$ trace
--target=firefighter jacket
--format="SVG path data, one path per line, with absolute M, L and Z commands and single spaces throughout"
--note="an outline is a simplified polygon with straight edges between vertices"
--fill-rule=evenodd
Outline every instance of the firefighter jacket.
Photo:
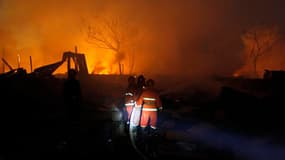
M 136 107 L 142 107 L 141 117 L 140 122 L 140 126 L 144 128 L 145 127 L 149 124 L 151 128 L 156 129 L 157 121 L 158 116 L 157 111 L 162 109 L 162 106 L 161 101 L 159 95 L 156 91 L 151 88 L 147 88 L 145 89 L 144 89 L 138 100 L 136 102 Z
M 134 87 L 128 87 L 126 90 L 124 97 L 125 109 L 126 107 L 127 115 L 127 121 L 131 120 L 130 119 L 131 114 L 134 106 L 135 104 L 135 102 L 136 98 L 135 100 L 136 88 Z
M 143 109 L 141 110 L 146 111 L 158 111 L 158 109 L 162 109 L 162 106 L 161 101 L 159 95 L 154 89 L 150 88 L 147 88 L 143 90 L 143 91 L 136 102 L 138 107 L 143 105 Z
M 125 92 L 124 98 L 125 104 L 125 106 L 133 106 L 135 103 L 135 99 L 136 89 L 133 87 L 128 87 Z

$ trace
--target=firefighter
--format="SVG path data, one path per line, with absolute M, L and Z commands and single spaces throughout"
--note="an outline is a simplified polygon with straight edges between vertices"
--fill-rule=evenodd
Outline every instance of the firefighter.
M 127 86 L 125 94 L 124 96 L 125 108 L 127 112 L 127 124 L 129 124 L 129 120 L 130 120 L 131 113 L 135 104 L 135 99 L 136 101 L 135 96 L 137 87 L 136 84 L 136 80 L 134 76 L 130 76 L 129 78 L 128 76 L 128 88 Z
M 158 93 L 154 88 L 154 80 L 150 79 L 146 81 L 146 88 L 144 89 L 139 97 L 136 102 L 136 107 L 142 107 L 142 110 L 140 122 L 140 126 L 143 132 L 147 126 L 151 126 L 150 127 L 153 131 L 157 129 L 157 123 L 158 111 L 161 111 L 162 109 L 162 105 L 159 94 Z
M 135 102 L 135 104 L 137 99 L 138 99 L 145 88 L 146 85 L 145 78 L 143 75 L 139 75 L 137 79 L 136 86 L 136 90 L 133 98 L 134 98 Z M 141 108 L 136 106 L 136 104 L 133 106 L 136 107 L 132 109 L 133 118 L 132 121 L 133 122 L 132 125 L 139 126 L 139 122 L 141 113 Z M 130 116 L 129 118 L 131 118 Z
M 136 96 L 135 98 L 138 99 L 140 95 L 145 88 L 146 86 L 145 77 L 143 75 L 139 75 L 137 79 L 137 89 L 135 97 Z
M 142 75 L 139 75 L 137 79 L 137 84 L 138 88 L 144 88 L 146 84 L 145 79 L 146 78 Z
M 140 107 L 141 109 L 140 125 L 138 144 L 140 144 L 140 147 L 145 153 L 153 158 L 156 158 L 158 149 L 158 138 L 159 136 L 157 128 L 158 115 L 158 111 L 162 111 L 162 105 L 159 94 L 158 93 L 154 88 L 154 80 L 150 79 L 146 81 L 146 86 L 143 90 L 141 94 L 136 102 L 136 106 L 134 107 Z

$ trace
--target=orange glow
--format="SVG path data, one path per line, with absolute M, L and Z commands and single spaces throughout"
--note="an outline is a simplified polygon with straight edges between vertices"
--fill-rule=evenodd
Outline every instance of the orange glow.
M 16 55 L 19 53 L 21 57 L 21 66 L 30 72 L 29 60 L 29 56 L 32 56 L 33 64 L 33 69 L 45 65 L 61 61 L 63 52 L 68 51 L 74 51 L 74 46 L 78 46 L 78 52 L 86 55 L 88 69 L 90 74 L 118 74 L 119 70 L 118 59 L 122 65 L 123 74 L 136 74 L 140 73 L 148 75 L 162 74 L 173 75 L 189 75 L 189 77 L 196 75 L 202 76 L 209 75 L 214 71 L 224 73 L 224 68 L 227 72 L 232 72 L 232 67 L 227 67 L 219 68 L 222 59 L 213 54 L 203 54 L 211 50 L 224 50 L 218 43 L 211 46 L 212 36 L 215 40 L 216 33 L 220 28 L 224 26 L 223 20 L 228 18 L 224 12 L 217 10 L 225 4 L 217 4 L 217 7 L 213 7 L 213 3 L 208 4 L 187 2 L 179 3 L 157 1 L 152 5 L 144 1 L 138 1 L 134 2 L 129 0 L 123 2 L 119 1 L 108 1 L 102 0 L 94 1 L 90 0 L 86 1 L 71 1 L 67 3 L 64 1 L 38 1 L 30 0 L 29 2 L 14 0 L 4 0 L 1 4 L 1 13 L 0 17 L 2 24 L 0 29 L 1 37 L 1 43 L 0 50 L 5 47 L 7 55 L 3 56 L 15 69 L 17 66 L 17 59 Z M 119 51 L 125 55 L 117 55 L 107 50 L 99 49 L 96 45 L 88 44 L 86 34 L 90 25 L 100 28 L 100 24 L 110 17 L 114 17 L 120 20 L 118 24 L 123 36 Z M 234 33 L 241 30 L 238 28 L 234 30 L 228 25 L 229 31 L 225 32 L 223 31 L 222 35 L 228 35 L 225 33 Z M 64 64 L 54 73 L 66 73 L 66 64 Z M 192 20 L 185 20 L 185 15 Z M 220 18 L 214 20 L 212 16 Z M 226 64 L 232 64 L 229 60 Z M 222 47 L 224 42 L 220 42 Z M 225 46 L 230 46 L 226 42 Z M 115 20 L 113 24 L 117 25 Z M 135 10 L 137 14 L 133 14 Z M 225 52 L 229 49 L 225 48 Z
M 241 37 L 242 41 L 244 45 L 243 57 L 244 59 L 244 66 L 243 66 L 238 70 L 234 73 L 234 75 L 241 74 L 246 77 L 259 78 L 263 76 L 264 69 L 273 68 L 277 66 L 280 68 L 284 65 L 280 65 L 281 64 L 279 59 L 284 59 L 281 57 L 283 57 L 280 53 L 280 47 L 283 46 L 277 43 L 277 42 L 279 38 L 278 32 L 278 28 L 275 26 L 254 26 L 256 27 L 249 28 L 247 32 L 244 33 Z M 248 75 L 245 74 L 247 71 Z M 279 49 L 275 48 L 278 47 Z
M 108 61 L 101 61 L 103 62 L 99 62 L 94 65 L 96 66 L 91 69 L 93 70 L 92 73 L 95 74 L 115 74 L 113 73 L 112 72 L 112 66 L 110 65 Z
M 68 9 L 59 16 L 57 11 L 53 13 L 53 9 L 58 9 L 51 6 L 47 12 L 41 11 L 41 15 L 32 13 L 32 16 L 26 13 L 27 10 L 32 11 L 37 7 L 37 3 L 29 5 L 18 5 L 14 6 L 10 3 L 6 5 L 11 5 L 16 8 L 13 10 L 9 10 L 5 11 L 6 23 L 2 32 L 0 27 L 0 33 L 7 33 L 3 39 L 5 39 L 5 43 L 1 43 L 0 47 L 0 56 L 6 59 L 13 68 L 21 67 L 27 70 L 28 74 L 31 72 L 30 65 L 30 55 L 32 60 L 33 69 L 46 65 L 61 61 L 63 53 L 67 51 L 71 51 L 74 52 L 74 47 L 77 46 L 79 53 L 84 53 L 85 55 L 89 74 L 118 74 L 119 72 L 117 61 L 116 63 L 114 53 L 107 49 L 101 49 L 92 44 L 88 43 L 86 34 L 87 28 L 81 18 L 86 16 L 84 14 L 80 15 L 72 9 L 66 8 Z M 53 74 L 66 73 L 67 71 L 67 64 L 63 63 Z M 121 63 L 125 64 L 125 69 L 127 66 L 128 59 L 124 59 Z M 4 70 L 1 64 L 0 69 L 0 73 Z M 92 20 L 88 19 L 86 23 L 91 23 Z M 21 59 L 20 64 L 18 64 L 19 55 Z M 8 71 L 8 67 L 4 67 L 5 71 L 4 72 Z M 5 53 L 1 51 L 5 49 Z
M 272 50 L 265 55 L 261 56 L 257 64 L 257 73 L 259 78 L 262 78 L 264 73 L 265 68 L 266 69 L 273 70 L 285 70 L 285 66 L 284 54 L 285 42 L 282 41 L 282 42 L 277 43 L 272 49 Z M 253 64 L 249 62 L 248 62 L 240 68 L 233 73 L 233 76 L 238 75 L 238 76 L 249 77 L 249 78 L 252 77 L 253 69 Z
M 235 73 L 234 72 L 233 77 L 240 77 L 240 74 L 239 73 Z
M 64 46 L 58 48 L 56 54 L 46 51 L 46 52 L 36 47 L 32 49 L 27 47 L 28 48 L 16 49 L 18 50 L 6 48 L 4 57 L 13 68 L 18 68 L 18 59 L 21 55 L 20 67 L 25 68 L 29 74 L 30 72 L 30 65 L 29 56 L 32 56 L 32 61 L 33 69 L 46 65 L 61 61 L 63 53 L 67 51 L 71 51 L 74 52 L 74 45 L 64 50 L 60 48 L 65 48 Z M 119 74 L 118 63 L 114 61 L 114 54 L 110 50 L 104 49 L 99 49 L 92 45 L 82 40 L 82 42 L 77 44 L 78 49 L 78 53 L 84 53 L 85 55 L 89 74 Z M 67 62 L 64 62 L 53 74 L 61 74 L 67 72 Z M 127 60 L 121 62 L 124 66 L 124 70 L 127 71 Z M 74 67 L 73 61 L 71 61 L 71 67 Z M 5 72 L 8 72 L 8 67 L 5 67 Z M 30 46 L 37 45 L 31 42 Z M 3 71 L 1 65 L 1 72 Z
M 114 63 L 113 57 L 114 55 L 110 50 L 102 49 L 94 48 L 96 47 L 90 48 L 93 47 L 88 45 L 90 44 L 84 44 L 84 42 L 82 46 L 85 46 L 85 48 L 81 47 L 79 51 L 78 52 L 80 53 L 84 53 L 86 58 L 89 74 L 101 74 L 99 75 L 106 74 L 119 74 L 117 65 L 118 64 Z M 67 64 L 66 63 L 62 63 L 64 64 L 59 68 L 56 70 L 55 74 L 61 73 L 65 73 Z M 74 65 L 75 64 L 71 63 L 71 67 L 74 67 Z

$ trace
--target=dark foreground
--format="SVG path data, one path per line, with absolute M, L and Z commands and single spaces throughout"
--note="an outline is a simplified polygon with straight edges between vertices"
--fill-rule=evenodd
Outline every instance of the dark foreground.
M 125 86 L 125 77 L 119 78 L 109 77 L 101 77 L 88 80 L 82 80 L 83 99 L 81 104 L 80 123 L 76 128 L 70 126 L 67 117 L 67 109 L 63 102 L 62 91 L 63 79 L 52 78 L 48 79 L 37 79 L 27 77 L 19 79 L 1 79 L 1 116 L 0 158 L 5 160 L 14 159 L 115 159 L 142 159 L 131 144 L 129 136 L 124 131 L 124 126 L 121 120 L 114 119 L 113 114 L 120 114 L 121 104 L 120 96 Z M 276 160 L 285 158 L 284 152 L 284 117 L 281 111 L 284 105 L 282 94 L 268 94 L 262 97 L 238 91 L 229 87 L 222 87 L 218 95 L 212 97 L 205 91 L 191 90 L 192 92 L 174 92 L 162 95 L 164 110 L 160 115 L 157 159 L 179 159 L 208 160 L 212 159 L 239 160 L 243 159 L 264 160 L 270 157 Z M 118 108 L 119 112 L 114 111 L 114 107 Z

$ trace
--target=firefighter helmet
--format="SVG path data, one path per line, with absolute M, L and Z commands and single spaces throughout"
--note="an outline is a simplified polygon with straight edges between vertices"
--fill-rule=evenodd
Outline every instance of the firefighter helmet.
M 135 82 L 135 77 L 133 76 L 129 76 L 128 79 L 128 83 L 130 84 L 134 84 Z
M 148 79 L 146 83 L 146 86 L 149 87 L 153 87 L 155 83 L 153 79 Z
M 141 86 L 145 86 L 145 77 L 143 75 L 139 75 L 141 76 L 138 76 L 137 81 L 137 85 L 143 87 Z

